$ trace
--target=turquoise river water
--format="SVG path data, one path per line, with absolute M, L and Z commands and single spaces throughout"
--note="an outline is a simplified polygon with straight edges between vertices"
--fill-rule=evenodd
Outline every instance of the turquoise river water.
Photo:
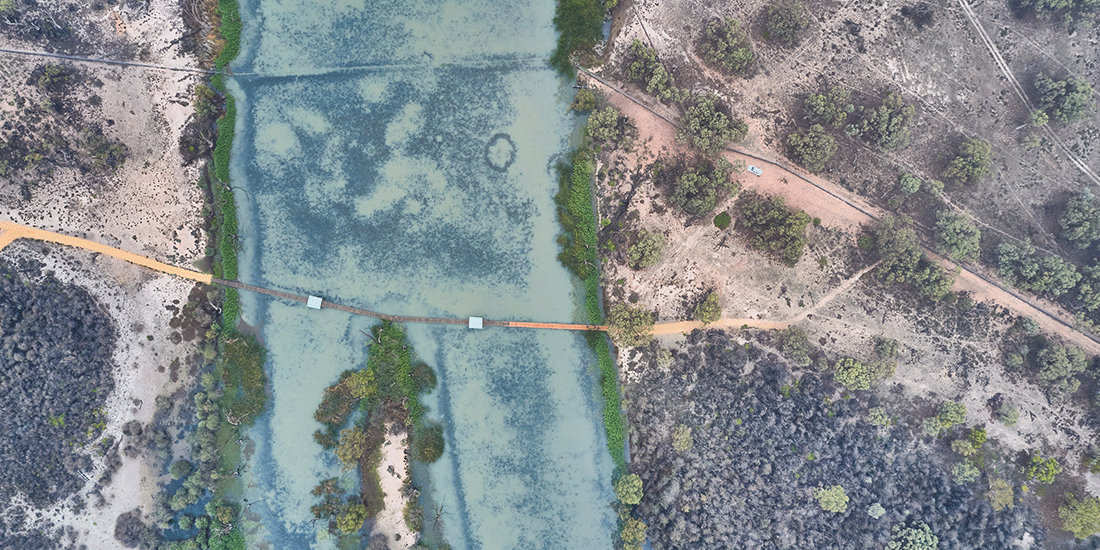
M 244 0 L 241 7 L 246 30 L 231 86 L 239 108 L 233 170 L 241 221 L 241 281 L 388 313 L 568 322 L 580 321 L 578 288 L 557 261 L 554 165 L 568 149 L 577 121 L 565 111 L 573 91 L 544 61 L 554 46 L 553 0 L 502 3 L 489 1 Z M 578 333 L 497 328 L 479 331 L 447 326 L 407 326 L 417 353 L 439 373 L 440 387 L 428 398 L 431 416 L 446 425 L 447 453 L 428 469 L 429 519 L 440 507 L 444 538 L 456 549 L 595 549 L 612 547 L 615 525 L 611 471 L 592 374 L 592 358 Z M 255 296 L 243 296 L 245 321 L 260 327 L 269 353 L 272 405 L 250 434 L 257 447 L 249 462 L 247 498 L 261 518 L 257 545 L 273 548 L 330 548 L 334 543 L 311 518 L 312 489 L 320 479 L 340 474 L 339 466 L 312 441 L 313 414 L 324 389 L 346 369 L 363 364 L 368 319 Z

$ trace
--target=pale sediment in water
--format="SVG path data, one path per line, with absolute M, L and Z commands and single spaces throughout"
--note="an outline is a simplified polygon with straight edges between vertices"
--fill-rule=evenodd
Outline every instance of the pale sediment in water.
M 470 1 L 442 6 L 403 3 L 365 8 L 346 3 L 330 6 L 264 2 L 245 6 L 246 47 L 236 72 L 262 74 L 238 79 L 239 115 L 234 171 L 242 213 L 242 280 L 388 313 L 570 322 L 578 319 L 573 283 L 556 260 L 558 227 L 552 197 L 557 188 L 554 163 L 567 148 L 574 122 L 565 111 L 570 90 L 541 60 L 553 49 L 552 2 L 503 7 L 496 3 Z M 408 337 L 418 354 L 439 373 L 440 386 L 426 401 L 446 428 L 447 452 L 430 470 L 428 523 L 439 509 L 444 537 L 456 548 L 610 548 L 614 537 L 611 470 L 591 368 L 592 359 L 579 334 L 551 331 L 408 326 Z M 339 473 L 333 459 L 312 441 L 313 412 L 324 390 L 344 370 L 362 365 L 369 320 L 256 297 L 244 297 L 245 319 L 263 325 L 273 397 L 270 409 L 251 434 L 259 443 L 251 462 L 249 500 L 261 515 L 263 537 L 280 547 L 325 546 L 323 526 L 310 523 L 311 490 L 319 480 Z

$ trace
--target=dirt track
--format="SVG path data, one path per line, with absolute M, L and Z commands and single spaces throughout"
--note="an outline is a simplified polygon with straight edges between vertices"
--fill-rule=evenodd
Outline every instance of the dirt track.
M 854 233 L 861 227 L 868 226 L 888 213 L 868 204 L 833 182 L 809 176 L 764 152 L 729 148 L 722 155 L 730 161 L 742 160 L 749 164 L 762 165 L 765 173 L 758 177 L 747 175 L 741 179 L 742 187 L 763 193 L 783 196 L 790 206 L 801 209 L 822 220 L 822 225 Z M 983 276 L 964 267 L 952 290 L 970 292 L 976 301 L 991 300 L 1018 315 L 1029 317 L 1037 321 L 1044 331 L 1060 336 L 1094 354 L 1100 354 L 1100 342 L 1073 328 L 1074 317 L 1062 308 L 1033 296 L 1024 296 L 993 282 L 992 275 Z M 612 105 L 619 109 L 635 123 L 639 131 L 638 142 L 647 143 L 650 149 L 676 151 L 685 150 L 675 139 L 676 127 L 672 121 L 674 115 L 662 107 L 652 107 L 645 101 L 629 94 L 614 84 L 598 78 L 596 86 L 604 92 Z M 658 325 L 657 334 L 682 332 L 699 327 L 689 322 Z M 761 320 L 725 319 L 714 325 L 739 327 L 747 323 L 752 327 Z M 784 328 L 790 322 L 776 321 L 777 328 Z M 953 269 L 955 265 L 944 260 L 945 265 Z M 669 254 L 675 256 L 678 252 L 672 249 Z M 939 258 L 929 250 L 925 250 L 933 257 Z

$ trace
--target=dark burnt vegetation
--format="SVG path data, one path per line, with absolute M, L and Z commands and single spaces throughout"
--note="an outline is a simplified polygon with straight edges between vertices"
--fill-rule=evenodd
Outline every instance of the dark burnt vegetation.
M 649 526 L 653 548 L 882 548 L 891 539 L 891 526 L 902 522 L 926 522 L 939 540 L 941 549 L 1006 548 L 1027 531 L 1040 543 L 1046 538 L 1036 514 L 1023 505 L 994 511 L 985 496 L 985 480 L 957 484 L 937 447 L 921 442 L 918 423 L 900 416 L 889 426 L 877 426 L 870 421 L 869 409 L 890 404 L 862 394 L 858 398 L 848 398 L 830 381 L 812 373 L 804 373 L 796 381 L 777 357 L 757 351 L 756 346 L 732 344 L 724 331 L 693 332 L 667 372 L 652 368 L 632 387 L 633 471 L 642 477 L 645 493 L 637 510 Z M 849 501 L 843 513 L 823 511 L 814 499 L 814 490 L 841 485 Z M 675 451 L 673 434 L 675 425 L 689 427 L 693 444 L 685 451 Z M 878 424 L 891 424 L 880 414 Z
M 64 500 L 82 488 L 93 467 L 92 457 L 79 449 L 96 439 L 104 427 L 106 398 L 114 387 L 112 354 L 118 333 L 109 316 L 86 290 L 59 281 L 50 274 L 41 274 L 39 265 L 27 264 L 12 265 L 0 260 L 0 362 L 4 367 L 0 376 L 0 451 L 0 467 L 5 482 L 0 485 L 0 502 L 10 502 L 18 494 L 23 494 L 31 505 L 42 508 Z M 1 536 L 17 526 L 9 525 L 0 530 Z
M 27 96 L 9 89 L 0 99 L 14 106 L 16 110 L 0 115 L 0 177 L 21 185 L 25 194 L 32 192 L 36 182 L 50 175 L 57 168 L 77 169 L 81 174 L 101 177 L 111 173 L 123 164 L 129 152 L 127 146 L 105 135 L 104 130 L 89 113 L 97 110 L 98 97 L 92 89 L 103 84 L 98 79 L 90 78 L 81 69 L 59 64 L 45 63 L 37 66 L 30 74 L 27 81 Z M 83 97 L 91 98 L 85 103 Z

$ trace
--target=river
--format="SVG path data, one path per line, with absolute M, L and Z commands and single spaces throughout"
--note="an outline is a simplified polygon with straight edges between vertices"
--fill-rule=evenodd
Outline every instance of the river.
M 578 288 L 556 259 L 555 166 L 575 138 L 577 119 L 565 111 L 573 90 L 543 62 L 554 46 L 553 1 L 502 3 L 487 1 L 246 0 L 241 5 L 245 31 L 230 87 L 239 102 L 232 171 L 241 218 L 241 281 L 388 313 L 430 316 L 483 316 L 494 319 L 580 322 Z M 455 549 L 611 548 L 615 531 L 611 471 L 589 351 L 578 333 L 492 328 L 480 331 L 448 326 L 408 326 L 410 342 L 439 375 L 440 387 L 428 399 L 431 416 L 446 425 L 447 453 L 429 468 L 428 521 L 440 510 L 444 537 Z M 320 479 L 339 474 L 339 466 L 312 441 L 313 413 L 325 386 L 364 361 L 367 319 L 251 295 L 242 297 L 245 321 L 259 327 L 269 352 L 270 408 L 248 435 L 257 443 L 246 473 L 248 501 L 261 518 L 253 546 L 268 542 L 272 548 L 330 548 L 334 543 L 311 519 L 312 489 Z

